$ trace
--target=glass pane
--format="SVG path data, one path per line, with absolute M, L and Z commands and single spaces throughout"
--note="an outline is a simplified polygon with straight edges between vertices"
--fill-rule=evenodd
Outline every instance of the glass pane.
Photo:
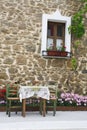
M 53 36 L 54 31 L 54 27 L 53 24 L 49 23 L 51 24 L 48 23 L 48 36 Z
M 61 50 L 62 44 L 63 44 L 63 40 L 61 39 L 57 39 L 56 42 L 56 46 L 57 50 Z
M 62 35 L 62 26 L 61 25 L 57 25 L 57 36 L 58 36 L 62 37 L 63 33 Z
M 53 48 L 53 39 L 49 38 L 47 40 L 47 48 L 48 50 L 52 50 Z

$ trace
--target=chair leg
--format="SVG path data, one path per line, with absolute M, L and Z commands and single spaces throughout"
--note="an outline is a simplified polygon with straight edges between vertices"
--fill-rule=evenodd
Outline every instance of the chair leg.
M 53 112 L 53 116 L 55 116 L 56 112 L 56 101 L 54 101 L 54 106 L 53 110 L 54 108 Z
M 8 111 L 6 109 L 6 115 L 8 115 Z
M 17 114 L 18 110 L 16 109 L 15 113 Z M 18 101 L 16 101 L 16 104 L 18 104 Z
M 6 113 L 8 116 L 8 102 L 7 100 L 6 107 Z
M 48 113 L 47 106 L 46 108 L 46 115 Z
M 8 101 L 8 105 L 9 103 L 8 108 L 8 117 L 12 116 L 11 115 L 11 111 L 10 113 L 11 109 L 11 101 Z
M 17 114 L 17 109 L 15 113 Z
M 43 104 L 42 99 L 40 99 L 40 113 L 42 116 L 42 108 Z
M 8 117 L 12 116 L 10 114 L 10 110 L 8 113 Z
M 46 108 L 46 115 L 48 112 L 48 106 L 50 105 L 47 105 L 51 102 L 49 101 L 47 101 Z

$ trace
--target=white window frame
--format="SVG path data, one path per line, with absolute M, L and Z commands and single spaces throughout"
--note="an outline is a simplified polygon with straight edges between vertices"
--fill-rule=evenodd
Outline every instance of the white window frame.
M 47 50 L 46 46 L 47 47 L 46 43 L 47 45 L 47 25 L 48 21 L 56 22 L 65 23 L 65 42 L 66 50 L 67 52 L 71 52 L 71 33 L 69 33 L 68 28 L 71 24 L 71 17 L 63 16 L 62 16 L 58 10 L 53 14 L 49 15 L 50 14 L 43 14 L 42 19 L 42 37 L 41 50 L 41 54 L 42 56 L 42 51 L 46 51 Z

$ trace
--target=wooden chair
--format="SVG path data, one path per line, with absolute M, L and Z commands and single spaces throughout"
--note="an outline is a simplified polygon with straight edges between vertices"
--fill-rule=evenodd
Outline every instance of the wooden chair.
M 49 110 L 51 107 L 51 111 L 53 108 L 53 115 L 54 117 L 56 113 L 57 99 L 57 86 L 55 85 L 48 85 L 48 86 L 50 93 L 50 98 L 48 102 L 47 100 L 47 111 L 49 107 Z
M 14 109 L 16 112 L 17 115 L 18 108 L 21 108 L 21 105 L 20 100 L 18 94 L 18 85 L 14 84 L 16 85 L 8 84 L 6 86 L 6 103 L 7 101 L 6 106 L 6 115 L 7 113 L 10 118 L 11 114 L 11 110 Z

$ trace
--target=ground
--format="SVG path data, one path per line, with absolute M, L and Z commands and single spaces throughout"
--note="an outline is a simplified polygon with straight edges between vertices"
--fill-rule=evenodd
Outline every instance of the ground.
M 26 113 L 26 117 L 22 117 L 21 114 L 21 112 L 18 112 L 17 116 L 14 112 L 11 113 L 11 117 L 8 117 L 6 114 L 6 112 L 0 112 L 0 130 L 87 130 L 87 111 L 57 111 L 56 116 L 54 116 L 53 117 L 52 112 L 48 112 L 46 116 L 46 117 L 41 116 L 38 111 L 34 112 L 28 112 Z

